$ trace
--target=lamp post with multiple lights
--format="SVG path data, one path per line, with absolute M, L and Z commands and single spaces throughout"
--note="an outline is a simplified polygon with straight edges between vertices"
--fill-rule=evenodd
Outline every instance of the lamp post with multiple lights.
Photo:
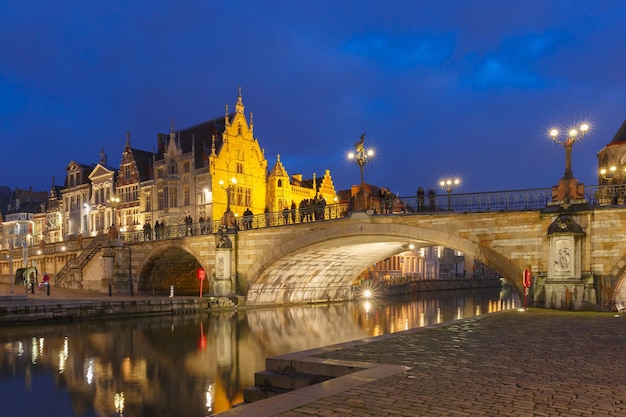
M 348 159 L 355 162 L 359 167 L 360 171 L 360 183 L 359 190 L 355 199 L 355 209 L 362 210 L 367 209 L 366 205 L 366 201 L 364 181 L 364 166 L 370 161 L 374 155 L 374 151 L 371 149 L 365 149 L 364 144 L 364 139 L 365 133 L 360 138 L 360 142 L 356 142 L 354 146 L 355 150 L 348 153 Z
M 560 181 L 553 196 L 553 200 L 569 202 L 570 199 L 582 199 L 584 195 L 584 186 L 580 183 L 580 188 L 577 181 L 573 176 L 571 158 L 573 145 L 584 137 L 589 131 L 589 124 L 583 123 L 577 128 L 570 128 L 566 135 L 562 135 L 559 129 L 554 128 L 550 130 L 549 135 L 552 141 L 564 147 L 566 155 L 565 168 L 564 175 Z
M 460 186 L 460 180 L 461 179 L 457 178 L 452 179 L 448 178 L 449 179 L 444 179 L 440 181 L 440 187 L 447 193 L 448 199 L 448 211 L 452 210 L 451 209 L 451 192 Z
M 227 195 L 227 206 L 226 210 L 224 214 L 223 222 L 226 227 L 230 227 L 235 226 L 235 221 L 233 212 L 231 210 L 231 194 L 235 187 L 237 183 L 237 179 L 234 177 L 232 177 L 229 184 L 226 186 L 224 180 L 219 180 L 219 185 L 226 191 Z

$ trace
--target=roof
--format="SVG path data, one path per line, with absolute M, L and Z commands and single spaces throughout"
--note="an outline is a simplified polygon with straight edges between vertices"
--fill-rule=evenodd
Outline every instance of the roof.
M 218 153 L 223 143 L 223 134 L 225 130 L 225 115 L 194 126 L 176 131 L 176 140 L 182 152 L 187 153 L 194 151 L 194 168 L 197 169 L 204 167 L 207 162 L 213 146 L 215 146 L 216 151 Z M 161 133 L 157 135 L 158 141 L 158 148 L 157 159 L 163 159 L 163 155 L 169 141 L 170 135 Z M 228 115 L 229 120 L 233 120 L 235 113 Z M 215 138 L 215 144 L 213 145 L 213 135 Z
M 625 120 L 618 131 L 613 138 L 609 144 L 610 145 L 626 142 L 626 120 Z
M 131 148 L 131 150 L 139 176 L 139 181 L 142 182 L 153 178 L 153 174 L 152 170 L 153 168 L 152 164 L 154 153 L 138 149 Z

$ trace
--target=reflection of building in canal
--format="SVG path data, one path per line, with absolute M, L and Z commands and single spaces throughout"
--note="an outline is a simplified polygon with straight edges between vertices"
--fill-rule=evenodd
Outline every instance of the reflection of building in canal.
M 494 278 L 499 276 L 496 272 L 481 262 L 462 252 L 441 246 L 431 246 L 415 248 L 411 245 L 406 245 L 401 248 L 405 250 L 382 260 L 373 265 L 359 275 L 357 283 L 367 279 L 385 283 L 392 283 L 396 280 L 402 278 L 408 280 L 426 280 L 470 277 L 481 278 Z
M 34 372 L 54 375 L 57 387 L 65 387 L 70 397 L 74 414 L 81 415 L 92 409 L 100 416 L 127 415 L 150 415 L 154 417 L 180 415 L 182 409 L 188 415 L 205 415 L 226 410 L 243 401 L 239 385 L 253 385 L 254 374 L 249 369 L 256 369 L 265 359 L 252 358 L 252 363 L 248 363 L 247 357 L 239 358 L 238 350 L 247 351 L 238 344 L 251 343 L 245 339 L 238 341 L 236 313 L 227 313 L 219 320 L 212 320 L 205 326 L 196 324 L 181 316 L 155 319 L 147 326 L 135 327 L 132 320 L 101 323 L 83 323 L 65 328 L 46 329 L 39 337 L 21 339 L 13 342 L 0 344 L 0 374 L 10 372 L 12 376 L 21 375 L 27 384 Z M 206 337 L 206 344 L 201 344 L 203 333 Z

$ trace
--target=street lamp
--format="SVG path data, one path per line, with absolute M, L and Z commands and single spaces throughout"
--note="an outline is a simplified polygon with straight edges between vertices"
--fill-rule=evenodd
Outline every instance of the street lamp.
M 349 152 L 347 156 L 349 160 L 353 161 L 359 166 L 360 172 L 360 188 L 358 193 L 360 198 L 361 208 L 365 209 L 366 203 L 365 197 L 364 176 L 364 169 L 365 165 L 369 162 L 374 155 L 374 151 L 371 149 L 365 149 L 364 144 L 364 138 L 365 134 L 363 134 L 358 142 L 356 142 L 354 146 L 355 150 L 354 152 Z M 355 203 L 357 200 L 355 197 Z
M 549 133 L 551 140 L 558 144 L 562 145 L 565 149 L 566 155 L 565 172 L 557 187 L 553 187 L 553 201 L 562 201 L 567 205 L 573 197 L 576 200 L 584 198 L 584 185 L 577 182 L 573 175 L 571 164 L 571 157 L 573 145 L 584 137 L 589 132 L 589 124 L 583 123 L 577 128 L 571 128 L 563 138 L 557 128 L 551 129 Z
M 440 186 L 443 190 L 447 192 L 448 198 L 448 211 L 452 210 L 451 209 L 451 192 L 457 188 L 460 184 L 460 179 L 456 178 L 452 179 L 444 179 L 440 181 Z
M 112 211 L 113 216 L 112 223 L 110 226 L 109 233 L 109 238 L 112 239 L 117 239 L 118 237 L 118 232 L 116 224 L 117 223 L 116 212 L 117 205 L 119 204 L 120 200 L 120 198 L 114 195 L 109 199 L 109 203 L 111 204 L 113 210 Z
M 219 185 L 226 191 L 227 195 L 227 210 L 225 211 L 231 211 L 230 207 L 231 203 L 231 192 L 234 188 L 237 183 L 237 179 L 235 177 L 231 177 L 231 184 L 227 185 L 229 186 L 224 186 L 224 183 L 225 184 L 223 180 L 219 180 Z
M 578 129 L 574 128 L 569 130 L 566 137 L 562 137 L 558 129 L 554 128 L 550 130 L 550 138 L 556 143 L 561 145 L 565 148 L 566 156 L 566 162 L 564 178 L 572 178 L 571 157 L 572 148 L 574 143 L 582 139 L 589 131 L 589 125 L 586 123 L 582 123 Z

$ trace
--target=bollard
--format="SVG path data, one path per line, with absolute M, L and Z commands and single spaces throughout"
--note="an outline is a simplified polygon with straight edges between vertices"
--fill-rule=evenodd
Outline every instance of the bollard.
M 48 283 L 46 283 L 46 288 L 47 296 L 50 296 L 50 284 Z
M 170 293 L 169 297 L 172 298 L 174 295 L 174 285 L 171 285 L 170 288 Z

